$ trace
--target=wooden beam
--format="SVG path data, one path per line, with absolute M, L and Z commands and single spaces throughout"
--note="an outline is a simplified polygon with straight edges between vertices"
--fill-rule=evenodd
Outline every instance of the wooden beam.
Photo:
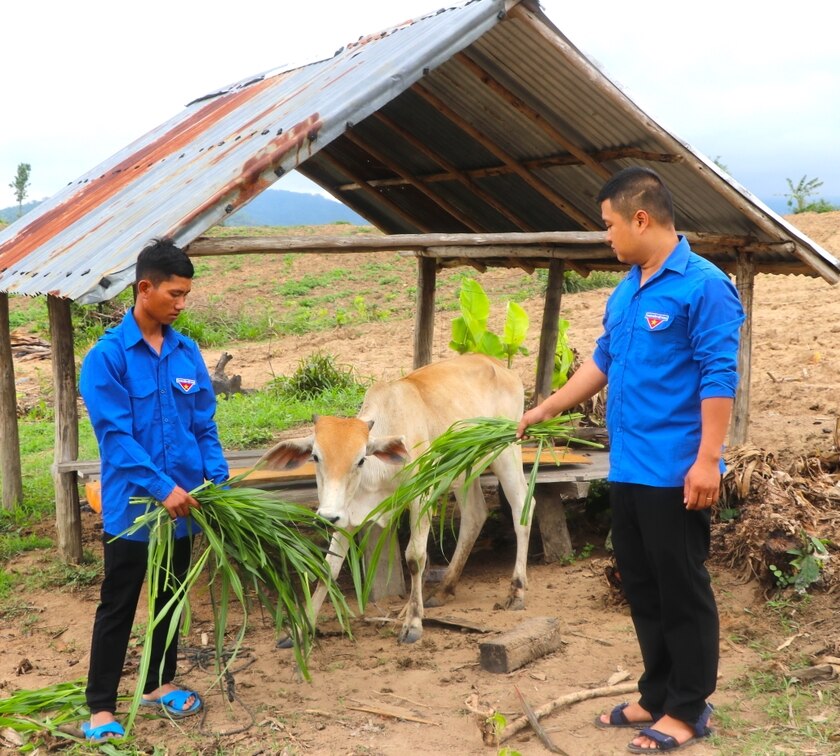
M 412 186 L 422 193 L 443 210 L 473 232 L 479 232 L 483 229 L 474 222 L 472 218 L 454 206 L 435 191 L 426 185 L 423 181 L 411 176 L 396 162 L 365 140 L 353 130 L 349 130 L 344 133 L 345 138 L 369 155 L 373 157 L 392 172 L 396 174 L 406 181 L 408 185 Z
M 521 230 L 528 231 L 535 229 L 515 215 L 505 203 L 497 199 L 477 183 L 468 171 L 463 171 L 438 153 L 434 151 L 423 141 L 401 126 L 391 118 L 385 115 L 380 111 L 376 111 L 375 117 L 406 142 L 414 149 L 437 163 L 448 172 L 441 174 L 435 174 L 435 176 L 448 176 L 447 181 L 459 181 L 470 189 L 474 194 Z M 424 176 L 420 180 L 428 183 L 432 183 L 440 179 Z
M 420 258 L 417 262 L 417 284 L 413 364 L 414 370 L 431 362 L 434 330 L 434 322 L 436 279 L 436 265 L 434 259 Z
M 0 439 L 0 479 L 2 483 L 2 496 L 0 503 L 5 510 L 12 510 L 23 502 L 23 494 L 21 464 L 14 367 L 11 346 L 9 304 L 8 293 L 0 292 Z
M 549 266 L 549 272 L 544 304 L 539 346 L 535 390 L 535 404 L 539 404 L 552 393 L 551 384 L 559 331 L 558 322 L 561 304 L 564 273 L 564 260 L 552 260 Z
M 195 257 L 240 254 L 264 254 L 282 252 L 313 253 L 353 253 L 384 250 L 388 251 L 421 250 L 443 247 L 520 247 L 527 250 L 529 246 L 576 248 L 580 247 L 607 248 L 605 231 L 551 231 L 549 232 L 460 233 L 384 234 L 360 234 L 356 235 L 295 237 L 289 236 L 235 237 L 200 237 L 190 244 L 187 251 L 190 256 Z M 735 251 L 740 249 L 750 253 L 777 252 L 791 252 L 793 244 L 789 242 L 762 243 L 749 236 L 726 235 L 681 231 L 693 248 Z
M 431 228 L 417 221 L 411 214 L 387 196 L 368 184 L 366 180 L 322 149 L 318 154 L 319 158 L 328 163 L 336 170 L 347 175 L 378 203 L 385 205 L 411 225 L 423 232 L 428 232 Z
M 66 562 L 80 563 L 82 559 L 81 524 L 76 472 L 62 473 L 58 471 L 57 464 L 77 459 L 79 444 L 75 359 L 73 347 L 73 334 L 70 301 L 50 295 L 47 300 L 50 327 L 52 368 L 55 397 L 55 442 L 54 457 L 55 465 L 53 469 L 59 554 Z
M 611 160 L 632 159 L 648 162 L 676 163 L 685 161 L 683 156 L 670 153 L 654 152 L 633 147 L 623 147 L 594 151 L 587 153 L 594 161 L 600 163 Z M 565 153 L 521 160 L 520 164 L 529 170 L 539 170 L 557 167 L 579 166 L 584 164 L 577 157 Z M 471 179 L 513 174 L 513 169 L 505 164 L 460 170 L 454 169 Z M 448 167 L 446 171 L 419 175 L 424 182 L 453 181 L 460 177 Z M 404 185 L 404 180 L 400 178 L 372 179 L 368 183 L 375 187 Z M 351 191 L 358 190 L 359 186 L 353 183 L 348 183 L 337 186 L 340 191 Z M 376 113 L 376 117 L 381 117 L 380 113 Z
M 746 317 L 741 327 L 737 366 L 739 377 L 739 383 L 734 404 L 729 436 L 730 445 L 740 445 L 746 443 L 749 435 L 751 366 L 752 343 L 753 302 L 755 271 L 754 259 L 745 253 L 738 254 L 736 281 L 736 285 Z
M 612 175 L 610 171 L 589 156 L 584 149 L 569 139 L 559 130 L 546 120 L 542 113 L 526 103 L 465 53 L 461 51 L 454 56 L 462 66 L 515 110 L 522 114 L 525 118 L 542 130 L 550 139 L 565 149 L 581 163 L 587 167 L 603 180 L 607 179 Z
M 570 203 L 541 179 L 528 170 L 504 150 L 487 138 L 483 132 L 473 126 L 464 119 L 439 97 L 426 88 L 425 82 L 419 81 L 411 89 L 424 99 L 459 128 L 470 136 L 492 154 L 511 168 L 514 173 L 539 194 L 548 200 L 569 217 L 585 229 L 595 230 L 598 224 Z

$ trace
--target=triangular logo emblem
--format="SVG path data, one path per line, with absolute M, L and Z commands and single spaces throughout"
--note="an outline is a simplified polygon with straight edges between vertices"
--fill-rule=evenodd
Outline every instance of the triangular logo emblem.
M 185 393 L 189 393 L 196 383 L 195 379 L 181 378 L 176 378 L 176 382 Z
M 663 323 L 669 321 L 669 315 L 649 312 L 644 316 L 648 326 L 653 331 Z

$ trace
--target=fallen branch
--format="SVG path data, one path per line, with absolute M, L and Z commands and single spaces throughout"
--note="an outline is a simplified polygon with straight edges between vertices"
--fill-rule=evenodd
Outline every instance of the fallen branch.
M 536 718 L 546 716 L 558 708 L 594 698 L 635 692 L 639 689 L 636 683 L 626 683 L 621 685 L 601 687 L 577 692 L 564 695 L 537 708 L 533 712 Z M 498 743 L 501 744 L 512 737 L 530 724 L 528 716 L 518 718 L 507 725 L 498 735 Z
M 359 705 L 344 705 L 348 709 L 365 712 L 395 719 L 414 722 L 422 724 L 441 726 L 436 722 L 415 716 L 406 710 L 398 707 L 389 706 L 386 704 L 379 704 L 375 705 L 362 702 L 358 702 Z
M 553 743 L 549 735 L 541 725 L 535 712 L 525 699 L 518 687 L 514 684 L 514 689 L 524 710 L 529 723 L 546 749 L 553 753 L 560 754 L 563 756 L 568 756 L 568 754 Z

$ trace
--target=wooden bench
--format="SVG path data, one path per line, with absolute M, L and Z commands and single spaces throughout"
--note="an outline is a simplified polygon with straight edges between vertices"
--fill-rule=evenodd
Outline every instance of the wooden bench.
M 586 497 L 590 481 L 606 479 L 609 467 L 607 450 L 596 450 L 559 449 L 554 451 L 544 450 L 541 456 L 534 495 L 535 503 L 534 511 L 543 546 L 543 554 L 545 562 L 555 562 L 571 555 L 572 548 L 565 515 L 565 501 Z M 240 485 L 282 492 L 282 497 L 287 501 L 317 506 L 317 497 L 314 463 L 309 462 L 294 470 L 286 471 L 254 470 L 254 466 L 266 450 L 227 451 L 225 455 L 232 476 L 243 474 Z M 79 482 L 85 485 L 86 497 L 92 505 L 99 495 L 100 460 L 76 461 L 59 463 L 56 467 L 60 473 L 76 472 Z M 387 595 L 402 594 L 406 591 L 401 570 L 392 570 L 386 575 L 381 569 L 372 593 L 374 599 Z M 526 477 L 531 473 L 535 458 L 535 449 L 527 447 L 523 449 L 523 466 Z M 489 487 L 499 485 L 495 476 L 488 473 L 481 477 L 481 485 Z M 392 554 L 396 557 L 396 542 L 391 547 Z

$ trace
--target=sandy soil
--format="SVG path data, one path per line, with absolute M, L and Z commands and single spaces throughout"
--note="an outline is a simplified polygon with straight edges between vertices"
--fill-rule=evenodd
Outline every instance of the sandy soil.
M 420 754 L 496 754 L 498 749 L 482 744 L 480 718 L 469 707 L 501 711 L 510 721 L 522 715 L 516 687 L 534 708 L 568 693 L 601 686 L 622 670 L 634 681 L 642 669 L 627 609 L 613 601 L 604 574 L 603 532 L 583 515 L 570 521 L 575 549 L 594 543 L 593 556 L 567 565 L 543 563 L 538 542 L 532 542 L 526 611 L 509 613 L 493 607 L 505 594 L 513 564 L 513 548 L 506 533 L 489 532 L 472 555 L 453 603 L 427 614 L 481 625 L 489 632 L 507 630 L 529 617 L 558 617 L 564 648 L 505 676 L 480 669 L 478 644 L 486 635 L 427 623 L 423 639 L 413 647 L 399 646 L 394 622 L 354 620 L 353 641 L 341 636 L 325 611 L 324 631 L 311 661 L 312 682 L 300 682 L 287 652 L 276 649 L 269 631 L 257 626 L 247 636 L 248 653 L 235 670 L 235 701 L 227 702 L 213 682 L 212 674 L 183 659 L 182 680 L 207 696 L 207 716 L 174 725 L 165 720 L 142 720 L 136 728 L 140 747 L 166 746 L 169 753 Z M 784 459 L 832 448 L 840 401 L 838 388 L 840 313 L 838 290 L 817 279 L 760 276 L 756 284 L 750 441 Z M 741 676 L 759 671 L 785 673 L 797 661 L 839 641 L 833 596 L 815 595 L 806 616 L 820 630 L 804 628 L 783 650 L 778 648 L 790 634 L 753 583 L 740 584 L 730 571 L 711 565 L 722 617 L 720 687 L 713 701 L 759 728 L 767 724 L 767 714 L 736 685 Z M 0 692 L 31 688 L 85 676 L 96 588 L 32 593 L 20 597 L 22 613 L 6 615 L 0 625 Z M 391 378 L 410 369 L 413 320 L 408 310 L 405 317 L 263 344 L 236 344 L 227 349 L 235 357 L 227 372 L 241 374 L 246 387 L 258 387 L 275 374 L 289 374 L 303 356 L 315 351 L 328 352 L 368 377 Z M 571 755 L 622 754 L 632 732 L 596 730 L 591 721 L 598 712 L 631 696 L 618 694 L 574 704 L 543 719 L 554 742 Z M 599 330 L 606 290 L 565 296 L 563 306 L 573 346 L 586 355 Z M 798 227 L 840 256 L 840 213 L 793 218 Z M 22 396 L 30 396 L 50 378 L 46 362 L 15 365 Z M 198 650 L 203 632 L 212 634 L 206 594 L 195 596 L 195 619 L 185 646 Z M 6 569 L 28 572 L 46 566 L 55 556 L 38 551 L 13 560 Z M 448 356 L 449 311 L 437 317 L 434 357 Z M 505 744 L 525 755 L 547 752 L 533 736 L 523 735 Z M 89 511 L 82 516 L 86 546 L 96 551 L 99 519 Z M 398 597 L 368 609 L 367 618 L 395 617 L 403 603 Z M 140 650 L 133 646 L 123 682 L 129 692 Z M 488 291 L 510 272 L 496 271 L 480 279 Z M 531 357 L 519 365 L 527 384 L 534 380 Z M 536 323 L 542 303 L 535 298 L 525 304 Z M 692 749 L 692 754 L 727 752 L 702 743 Z M 306 266 L 329 266 L 330 260 L 309 257 Z M 214 365 L 219 352 L 207 351 L 207 364 Z M 395 717 L 370 712 L 389 708 Z

